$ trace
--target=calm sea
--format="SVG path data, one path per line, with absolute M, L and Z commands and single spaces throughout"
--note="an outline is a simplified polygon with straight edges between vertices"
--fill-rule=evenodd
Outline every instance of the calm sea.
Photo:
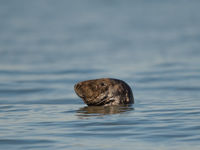
M 153 150 L 157 149 L 168 150 L 200 150 L 200 8 L 200 1 L 196 0 L 121 0 L 58 0 L 0 0 L 0 150 L 7 150 L 87 150 Z M 118 78 L 127 82 L 132 88 L 135 99 L 135 104 L 128 107 L 117 106 L 113 107 L 88 107 L 75 94 L 73 88 L 74 84 L 82 80 L 93 79 L 104 77 Z

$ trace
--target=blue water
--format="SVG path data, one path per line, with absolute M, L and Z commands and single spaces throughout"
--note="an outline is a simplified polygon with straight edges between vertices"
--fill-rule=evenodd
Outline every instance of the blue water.
M 200 16 L 200 0 L 168 0 L 164 1 L 152 0 L 127 0 L 123 1 L 117 0 L 102 1 L 84 0 L 73 0 L 69 1 L 63 0 L 56 1 L 50 0 L 0 0 L 0 150 L 39 150 L 43 149 L 50 150 L 64 150 L 68 149 L 73 150 L 81 149 L 88 150 L 129 150 L 133 149 L 144 150 L 148 149 L 152 150 L 159 149 L 166 150 L 170 149 L 195 150 L 200 149 Z M 124 107 L 120 106 L 108 107 L 87 107 L 73 91 L 74 83 L 93 78 L 109 77 L 122 79 L 130 85 L 133 91 L 135 99 L 135 105 Z

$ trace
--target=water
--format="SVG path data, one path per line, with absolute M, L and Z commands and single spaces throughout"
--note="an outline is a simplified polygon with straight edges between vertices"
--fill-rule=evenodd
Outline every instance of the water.
M 24 0 L 0 0 L 0 7 L 0 128 L 0 149 L 26 150 L 31 149 L 37 150 L 46 149 L 68 149 L 72 150 L 83 149 L 88 150 L 127 149 L 194 149 L 200 149 L 200 58 L 200 1 L 194 0 L 161 1 L 155 0 L 117 1 L 106 1 L 78 0 L 70 1 L 36 0 L 32 1 Z M 99 107 L 88 107 L 74 94 L 73 85 L 77 82 L 101 77 L 110 77 L 122 79 L 130 85 L 133 91 L 136 103 L 132 106 Z

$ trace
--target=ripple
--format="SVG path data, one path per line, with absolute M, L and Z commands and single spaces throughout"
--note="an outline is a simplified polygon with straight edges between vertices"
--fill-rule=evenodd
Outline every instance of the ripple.
M 20 75 L 54 75 L 52 74 L 56 75 L 63 74 L 61 75 L 68 74 L 85 74 L 96 73 L 101 71 L 103 70 L 91 69 L 74 69 L 58 70 L 53 71 L 51 70 L 31 70 L 33 71 L 27 70 L 28 71 L 24 70 L 4 70 L 0 69 L 0 75 L 8 75 L 10 76 L 15 75 L 13 76 Z
M 30 104 L 53 104 L 51 105 L 56 104 L 80 104 L 80 102 L 78 100 L 74 99 L 65 98 L 62 98 L 58 99 L 43 99 L 39 100 L 27 101 L 22 101 L 17 103 Z
M 145 77 L 140 77 L 139 79 L 135 80 L 140 83 L 153 83 L 158 82 L 158 83 L 162 82 L 166 82 L 171 81 L 169 82 L 179 81 L 183 81 L 187 78 L 189 80 L 197 80 L 199 79 L 200 81 L 200 75 L 178 75 L 180 76 L 176 75 L 172 75 L 174 76 L 159 76 L 153 77 L 149 76 Z
M 47 143 L 51 143 L 55 141 L 49 140 L 43 140 L 29 139 L 0 139 L 0 144 L 2 145 L 6 144 L 4 145 L 14 145 L 29 144 L 38 144 Z
M 41 92 L 46 90 L 48 89 L 36 88 L 35 89 L 33 88 L 29 89 L 0 89 L 0 94 L 23 94 L 36 93 Z
M 199 74 L 200 70 L 199 68 L 195 68 L 191 69 L 189 68 L 185 69 L 185 67 L 183 68 L 174 68 L 176 69 L 170 68 L 165 68 L 157 69 L 155 68 L 150 71 L 140 72 L 136 73 L 136 75 L 142 76 L 140 75 L 144 76 L 159 75 L 159 76 L 162 75 L 184 75 L 184 73 L 189 73 L 189 72 L 193 73 L 190 75 L 192 76 L 196 74 L 199 78 Z
M 15 106 L 5 105 L 0 105 L 0 110 L 4 111 L 5 108 L 6 110 L 14 107 Z
M 6 101 L 8 100 L 0 100 L 0 104 L 4 105 L 9 104 L 24 104 L 28 105 L 33 104 L 47 104 L 51 105 L 64 104 L 79 104 L 83 103 L 81 101 L 77 99 L 61 98 L 60 99 L 58 98 L 53 99 L 49 98 L 43 99 L 45 98 L 41 99 L 42 98 L 36 99 L 37 98 L 28 100 L 27 99 L 23 100 L 19 99 L 12 100 Z
M 198 86 L 186 86 L 188 87 L 180 86 L 153 86 L 151 87 L 137 87 L 137 90 L 143 90 L 154 91 L 154 90 L 158 91 L 162 90 L 167 91 L 188 91 L 193 92 L 200 91 L 200 87 Z

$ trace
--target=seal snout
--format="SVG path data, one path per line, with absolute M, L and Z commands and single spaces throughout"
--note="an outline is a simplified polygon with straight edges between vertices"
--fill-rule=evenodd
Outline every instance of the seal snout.
M 80 88 L 80 84 L 78 83 L 74 85 L 74 89 L 75 91 Z
M 79 97 L 83 98 L 83 94 L 82 96 L 81 92 L 82 94 L 81 89 L 81 83 L 78 83 L 74 85 L 74 89 L 76 93 Z

